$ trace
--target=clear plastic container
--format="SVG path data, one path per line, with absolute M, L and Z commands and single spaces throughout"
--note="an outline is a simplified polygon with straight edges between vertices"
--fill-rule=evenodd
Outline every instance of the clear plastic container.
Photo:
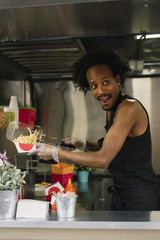
M 32 150 L 36 149 L 35 143 L 38 142 L 40 142 L 43 135 L 43 130 L 40 126 L 36 125 L 33 125 L 14 121 L 10 123 L 9 124 L 7 128 L 6 135 L 7 138 L 15 143 L 16 147 L 18 152 L 28 152 Z

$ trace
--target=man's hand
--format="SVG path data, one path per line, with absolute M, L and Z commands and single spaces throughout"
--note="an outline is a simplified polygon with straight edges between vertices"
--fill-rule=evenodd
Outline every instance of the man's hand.
M 86 149 L 86 140 L 79 139 L 74 137 L 67 137 L 69 138 L 64 138 L 63 140 L 66 145 L 72 145 L 75 147 L 70 149 L 72 151 L 76 148 L 79 150 L 84 152 Z
M 54 159 L 57 163 L 59 163 L 58 152 L 59 148 L 54 146 L 42 143 L 36 143 L 36 145 L 37 149 L 30 152 L 29 155 L 35 155 L 35 154 L 39 156 L 41 158 L 39 159 L 50 160 Z

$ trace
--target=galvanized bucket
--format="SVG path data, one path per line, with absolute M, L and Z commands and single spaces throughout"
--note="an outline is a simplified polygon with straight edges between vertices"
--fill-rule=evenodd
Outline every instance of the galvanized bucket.
M 19 190 L 13 190 L 15 191 L 9 190 L 4 190 L 2 191 L 1 189 L 0 194 L 0 219 L 12 218 L 15 217 L 17 204 L 18 200 L 18 196 Z
M 58 217 L 61 218 L 68 218 L 72 217 L 71 218 L 75 216 L 75 211 L 76 203 L 77 195 L 73 196 L 75 197 L 56 197 L 57 214 Z

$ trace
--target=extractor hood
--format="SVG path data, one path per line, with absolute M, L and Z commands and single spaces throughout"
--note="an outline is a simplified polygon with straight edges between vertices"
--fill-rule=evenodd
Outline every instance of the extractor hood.
M 3 61 L 3 57 L 14 64 L 22 73 L 26 79 L 37 81 L 57 80 L 66 79 L 71 79 L 71 67 L 74 62 L 87 51 L 96 47 L 113 48 L 130 60 L 143 61 L 146 68 L 155 66 L 159 66 L 160 60 L 160 39 L 145 39 L 145 34 L 150 33 L 160 33 L 160 13 L 159 15 L 160 4 L 160 0 L 105 0 L 101 1 L 91 0 L 14 0 L 0 0 L 0 53 L 1 61 Z M 136 34 L 142 34 L 144 37 L 140 40 L 135 39 Z M 3 70 L 5 67 L 0 70 L 0 77 L 4 77 Z

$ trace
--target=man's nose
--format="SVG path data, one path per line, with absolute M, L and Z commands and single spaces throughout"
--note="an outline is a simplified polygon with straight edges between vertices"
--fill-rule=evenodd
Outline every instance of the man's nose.
M 103 85 L 99 85 L 98 88 L 98 94 L 100 95 L 104 94 L 105 90 L 104 86 Z

